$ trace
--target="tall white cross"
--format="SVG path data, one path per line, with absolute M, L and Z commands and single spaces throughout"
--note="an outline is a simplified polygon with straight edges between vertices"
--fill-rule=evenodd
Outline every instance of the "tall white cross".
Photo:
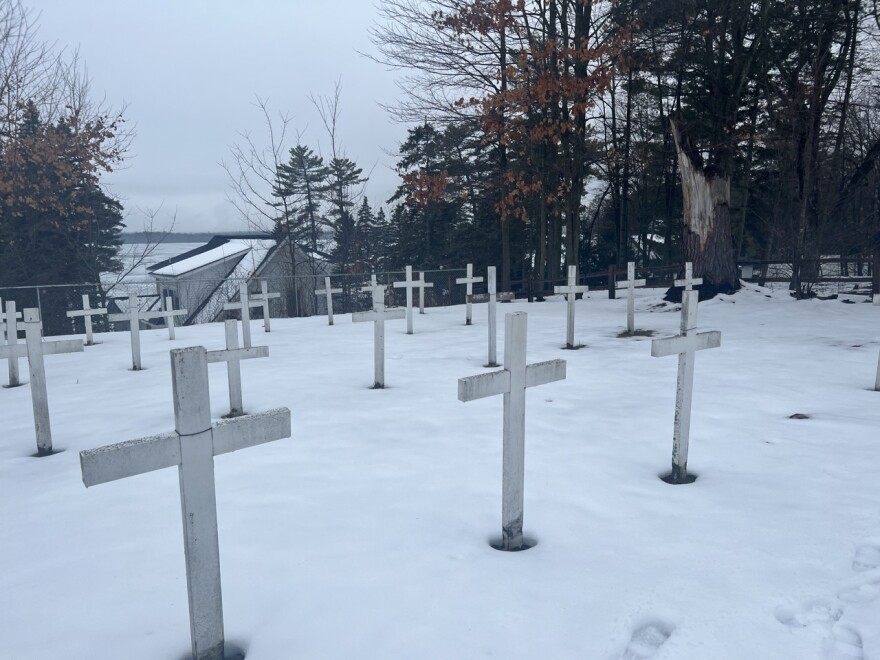
M 478 283 L 483 281 L 483 277 L 473 277 L 473 264 L 469 263 L 466 270 L 466 277 L 456 279 L 457 284 L 466 284 L 466 296 L 472 295 L 474 283 Z M 466 298 L 466 325 L 472 325 L 472 302 Z
M 7 345 L 11 347 L 18 345 L 18 320 L 22 318 L 21 313 L 16 311 L 16 301 L 7 301 L 6 308 L 4 328 Z M 14 349 L 8 359 L 8 387 L 16 387 L 21 385 L 19 373 L 19 369 L 18 358 Z
M 331 280 L 330 276 L 325 276 L 324 280 L 325 282 L 325 288 L 322 290 L 315 290 L 315 294 L 326 294 L 326 303 L 328 318 L 328 325 L 334 325 L 333 312 L 333 302 L 332 295 L 335 293 L 342 293 L 343 289 L 341 288 L 331 288 Z
M 693 290 L 693 286 L 698 286 L 703 284 L 703 278 L 693 278 L 693 266 L 692 262 L 686 262 L 685 267 L 685 275 L 684 279 L 678 279 L 674 280 L 674 286 L 679 287 L 684 287 L 685 292 Z
M 557 294 L 562 294 L 566 295 L 567 303 L 567 322 L 566 349 L 576 349 L 581 346 L 575 344 L 574 336 L 575 324 L 575 302 L 577 293 L 584 293 L 589 291 L 589 287 L 585 285 L 577 285 L 577 265 L 570 265 L 568 268 L 568 277 L 567 286 L 555 286 L 553 291 Z
M 171 350 L 172 378 L 175 421 L 175 431 L 80 452 L 83 483 L 88 487 L 172 466 L 178 466 L 193 660 L 222 660 L 224 656 L 224 637 L 214 470 L 214 456 L 289 437 L 291 433 L 290 410 L 281 408 L 211 424 L 206 350 L 201 346 Z
M 487 302 L 488 320 L 488 361 L 485 367 L 498 367 L 496 349 L 497 341 L 496 304 L 498 300 L 507 301 L 515 300 L 513 292 L 497 292 L 496 267 L 490 265 L 487 269 L 487 294 L 484 296 L 470 295 L 467 299 L 472 302 Z
M 138 307 L 138 298 L 136 294 L 130 293 L 128 299 L 128 309 L 125 313 L 109 314 L 107 319 L 112 322 L 123 321 L 128 321 L 130 326 L 130 333 L 132 360 L 132 369 L 136 371 L 142 369 L 140 346 L 140 321 L 155 318 L 161 318 L 166 319 L 170 339 L 174 339 L 173 317 L 188 315 L 187 309 L 176 310 L 170 309 L 171 303 L 167 302 L 169 309 L 165 311 L 158 310 L 154 311 L 146 310 L 141 312 Z
M 502 537 L 500 549 L 512 551 L 523 549 L 523 510 L 526 388 L 561 380 L 566 377 L 566 362 L 558 359 L 526 365 L 527 315 L 524 311 L 505 315 L 505 330 L 504 368 L 499 371 L 458 379 L 458 397 L 460 401 L 466 402 L 503 393 L 503 466 L 502 505 Z
M 651 350 L 652 357 L 661 357 L 678 354 L 678 367 L 672 455 L 672 472 L 668 479 L 670 483 L 679 484 L 688 483 L 687 467 L 695 352 L 701 350 L 719 347 L 721 335 L 718 331 L 696 333 L 697 313 L 699 291 L 683 291 L 682 324 L 682 333 L 677 336 L 653 340 Z
M 42 342 L 40 317 L 38 308 L 25 308 L 24 316 L 25 343 L 0 346 L 0 359 L 13 359 L 27 356 L 30 370 L 30 385 L 38 456 L 42 456 L 52 454 L 52 442 L 44 359 L 45 355 L 83 351 L 83 340 L 66 340 Z
M 269 356 L 268 346 L 261 346 L 241 349 L 238 345 L 238 339 L 237 320 L 225 320 L 225 328 L 226 350 L 208 351 L 207 356 L 208 363 L 227 362 L 227 367 L 230 408 L 229 417 L 235 417 L 243 414 L 243 406 L 240 361 L 244 359 L 249 359 Z
M 260 279 L 261 293 L 251 298 L 251 302 L 255 304 L 260 303 L 263 309 L 264 328 L 265 332 L 271 332 L 270 321 L 270 310 L 269 305 L 270 299 L 280 298 L 281 294 L 278 292 L 269 293 L 266 279 Z
M 4 343 L 7 341 L 7 329 L 6 320 L 5 309 L 2 302 L 2 298 L 0 298 L 0 327 L 2 327 L 2 339 Z M 20 312 L 17 312 L 15 316 L 17 320 L 20 320 L 22 317 Z
M 646 279 L 635 279 L 635 262 L 628 262 L 627 267 L 627 280 L 618 282 L 614 285 L 617 290 L 627 288 L 627 332 L 631 334 L 635 331 L 634 316 L 634 287 L 642 287 L 646 285 Z
M 420 272 L 419 274 L 420 278 L 416 285 L 419 289 L 419 314 L 425 314 L 425 288 L 432 288 L 434 285 L 425 281 L 424 272 Z
M 91 308 L 88 294 L 82 294 L 82 300 L 83 308 L 79 310 L 68 311 L 66 314 L 68 318 L 83 317 L 85 326 L 87 339 L 85 345 L 89 346 L 93 346 L 93 330 L 91 317 L 94 315 L 105 315 L 108 313 L 106 308 L 101 307 Z
M 365 286 L 360 289 L 364 291 L 372 291 L 373 311 L 357 312 L 352 315 L 352 321 L 357 322 L 374 321 L 374 389 L 384 389 L 384 321 L 404 318 L 405 314 L 404 310 L 399 308 L 387 309 L 384 303 L 385 286 L 376 284 L 374 275 L 371 286 Z
M 406 308 L 407 334 L 413 334 L 413 296 L 412 298 L 413 289 L 418 287 L 419 283 L 412 278 L 412 267 L 408 265 L 405 268 L 405 280 L 392 283 L 394 288 L 405 288 L 406 292 Z

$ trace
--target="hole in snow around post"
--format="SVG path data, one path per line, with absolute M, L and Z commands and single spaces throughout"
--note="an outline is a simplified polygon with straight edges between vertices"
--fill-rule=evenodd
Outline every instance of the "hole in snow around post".
M 801 420 L 806 419 L 810 419 L 810 416 L 806 414 L 800 413 L 796 413 L 789 416 L 789 419 Z
M 699 475 L 688 472 L 683 480 L 675 480 L 672 476 L 672 472 L 666 472 L 657 476 L 665 483 L 672 485 L 685 485 L 694 483 L 697 479 Z
M 537 539 L 530 537 L 523 536 L 522 544 L 519 548 L 511 549 L 506 549 L 504 546 L 502 537 L 491 537 L 488 542 L 493 549 L 504 552 L 521 552 L 535 547 L 538 543 Z

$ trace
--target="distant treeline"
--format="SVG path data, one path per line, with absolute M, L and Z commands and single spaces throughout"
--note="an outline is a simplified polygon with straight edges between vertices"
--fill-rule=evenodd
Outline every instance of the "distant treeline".
M 163 243 L 203 243 L 208 241 L 216 234 L 212 233 L 169 233 L 164 237 Z M 139 243 L 151 243 L 157 241 L 157 234 L 148 232 L 124 232 L 121 236 L 124 243 L 128 244 Z

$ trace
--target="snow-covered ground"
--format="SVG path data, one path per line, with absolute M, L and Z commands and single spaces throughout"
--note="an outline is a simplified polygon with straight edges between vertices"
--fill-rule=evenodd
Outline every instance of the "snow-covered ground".
M 627 302 L 596 293 L 577 303 L 579 351 L 564 351 L 565 305 L 561 299 L 499 306 L 499 336 L 505 311 L 529 312 L 529 361 L 567 359 L 568 380 L 529 390 L 527 407 L 525 530 L 539 545 L 523 553 L 498 553 L 486 541 L 500 532 L 501 397 L 460 404 L 456 379 L 483 372 L 486 355 L 485 305 L 476 306 L 474 327 L 464 326 L 464 307 L 436 308 L 416 318 L 416 335 L 406 336 L 404 320 L 387 323 L 387 390 L 372 390 L 372 328 L 340 314 L 331 328 L 322 317 L 273 321 L 271 335 L 253 323 L 255 344 L 269 344 L 271 357 L 242 363 L 245 405 L 251 412 L 287 405 L 293 412 L 293 437 L 215 459 L 226 638 L 247 650 L 247 660 L 360 659 L 750 659 L 880 658 L 880 393 L 872 391 L 880 343 L 880 309 L 864 302 L 802 301 L 751 286 L 737 294 L 700 304 L 700 328 L 722 330 L 722 347 L 697 355 L 689 468 L 700 476 L 692 486 L 668 486 L 657 477 L 670 466 L 676 358 L 652 359 L 648 338 L 619 339 Z M 177 474 L 171 468 L 86 489 L 81 482 L 78 451 L 173 429 L 168 349 L 196 344 L 222 348 L 222 323 L 179 329 L 173 343 L 162 330 L 142 332 L 144 372 L 131 372 L 127 333 L 105 334 L 82 354 L 49 356 L 47 369 L 56 455 L 36 460 L 28 387 L 0 390 L 4 440 L 0 449 L 0 656 L 16 660 L 181 658 L 190 647 Z M 680 314 L 655 291 L 638 291 L 637 326 L 664 335 L 676 334 Z M 218 419 L 228 406 L 224 366 L 210 366 L 213 414 Z

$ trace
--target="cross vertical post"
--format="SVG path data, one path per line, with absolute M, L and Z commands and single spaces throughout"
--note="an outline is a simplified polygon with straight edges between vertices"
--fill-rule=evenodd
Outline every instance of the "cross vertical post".
M 128 314 L 130 326 L 130 335 L 132 359 L 132 368 L 134 371 L 141 370 L 141 358 L 139 334 L 140 328 L 140 320 L 137 295 L 130 292 L 128 300 Z M 111 321 L 115 315 L 111 315 Z
M 405 288 L 406 294 L 406 308 L 407 334 L 413 334 L 413 300 L 412 293 L 417 283 L 412 279 L 412 266 L 408 265 L 405 268 L 405 280 L 393 283 L 393 288 Z
M 243 345 L 247 348 L 251 347 L 250 318 L 250 308 L 251 304 L 248 298 L 248 287 L 247 282 L 241 282 L 239 286 L 239 303 L 226 303 L 223 307 L 224 310 L 240 310 L 242 325 L 242 331 Z
M 314 290 L 317 295 L 324 294 L 326 295 L 326 303 L 328 318 L 328 325 L 334 325 L 333 310 L 333 302 L 332 295 L 335 293 L 342 293 L 342 288 L 331 288 L 331 278 L 326 275 L 324 279 L 325 283 L 325 288 L 322 290 Z
M 499 371 L 458 379 L 458 399 L 464 402 L 495 395 L 503 394 L 502 509 L 502 537 L 499 549 L 513 551 L 524 549 L 523 528 L 525 421 L 525 388 L 565 379 L 566 363 L 561 359 L 526 365 L 527 313 L 517 312 L 505 316 L 505 335 L 504 368 Z
M 631 261 L 627 263 L 627 280 L 615 283 L 616 289 L 627 288 L 627 331 L 630 335 L 635 331 L 634 316 L 634 287 L 642 287 L 646 285 L 646 279 L 635 279 L 635 262 Z
M 433 287 L 433 283 L 428 283 L 425 281 L 424 272 L 420 271 L 419 275 L 420 279 L 418 280 L 417 285 L 419 289 L 419 314 L 425 314 L 425 289 Z
M 170 314 L 166 319 L 167 326 L 170 340 L 175 340 L 175 326 L 174 317 Z M 173 300 L 171 296 L 166 296 L 164 300 L 165 306 L 165 311 L 168 312 L 173 311 Z
M 261 293 L 251 299 L 251 303 L 260 303 L 262 306 L 264 322 L 264 329 L 267 333 L 271 331 L 270 322 L 270 306 L 269 308 L 270 299 L 280 298 L 281 294 L 278 292 L 268 293 L 268 287 L 267 280 L 264 278 L 260 280 Z
M 575 344 L 574 334 L 575 326 L 575 302 L 577 293 L 583 293 L 589 291 L 589 286 L 579 286 L 577 283 L 577 265 L 570 265 L 568 268 L 568 277 L 567 286 L 554 286 L 554 292 L 558 294 L 562 294 L 566 295 L 567 303 L 567 322 L 566 349 L 575 349 L 580 347 Z
M 20 313 L 16 311 L 16 301 L 7 301 L 6 306 L 6 323 L 7 345 L 11 348 L 18 344 L 18 325 L 17 321 L 20 317 Z M 8 387 L 16 387 L 21 385 L 19 373 L 19 369 L 18 358 L 11 356 L 8 360 Z
M 681 320 L 682 334 L 678 336 L 652 340 L 652 356 L 659 357 L 678 354 L 677 385 L 673 436 L 672 469 L 669 479 L 669 483 L 678 484 L 689 483 L 687 468 L 695 354 L 696 351 L 720 346 L 720 333 L 716 331 L 700 333 L 696 333 L 697 321 L 698 291 L 683 291 L 682 322 Z
M 497 361 L 496 302 L 497 277 L 495 265 L 487 267 L 487 288 L 489 297 L 488 308 L 488 362 L 486 366 L 491 367 L 497 367 Z
M 473 277 L 473 264 L 468 262 L 466 270 L 466 277 L 456 279 L 456 284 L 465 284 L 466 286 L 466 325 L 472 325 L 472 303 L 467 298 L 472 295 L 474 283 L 478 283 L 483 281 L 483 277 Z

